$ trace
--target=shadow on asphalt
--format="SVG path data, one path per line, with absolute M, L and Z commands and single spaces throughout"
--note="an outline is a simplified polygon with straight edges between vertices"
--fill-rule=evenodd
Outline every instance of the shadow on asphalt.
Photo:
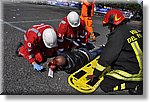
M 97 32 L 94 32 L 94 35 L 97 37 L 101 35 Z

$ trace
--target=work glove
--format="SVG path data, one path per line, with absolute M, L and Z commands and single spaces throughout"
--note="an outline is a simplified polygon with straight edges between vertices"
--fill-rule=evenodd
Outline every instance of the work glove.
M 33 64 L 34 70 L 41 71 L 43 68 L 44 67 L 36 63 Z

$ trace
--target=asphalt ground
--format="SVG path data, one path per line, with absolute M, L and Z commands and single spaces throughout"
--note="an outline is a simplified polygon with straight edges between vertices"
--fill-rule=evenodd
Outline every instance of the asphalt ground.
M 2 52 L 3 58 L 3 93 L 1 94 L 16 94 L 14 95 L 21 94 L 25 94 L 23 95 L 32 94 L 38 94 L 42 95 L 46 94 L 51 95 L 79 95 L 83 94 L 77 91 L 69 85 L 67 80 L 69 75 L 69 74 L 66 73 L 62 71 L 60 71 L 54 74 L 54 78 L 52 78 L 48 77 L 48 70 L 44 72 L 38 72 L 34 70 L 33 71 L 33 66 L 27 62 L 24 58 L 15 56 L 15 50 L 17 45 L 20 41 L 23 42 L 24 40 L 23 36 L 26 30 L 32 26 L 33 25 L 42 23 L 51 25 L 57 29 L 60 21 L 61 21 L 61 19 L 67 15 L 69 11 L 76 11 L 80 13 L 80 10 L 76 9 L 77 8 L 62 7 L 58 7 L 46 5 L 41 5 L 22 3 L 8 3 L 8 2 L 2 4 L 3 13 L 3 17 L 0 21 L 2 25 L 3 29 L 3 34 L 2 38 L 3 42 L 3 48 Z M 94 31 L 97 37 L 97 41 L 93 43 L 97 46 L 101 44 L 105 44 L 107 40 L 106 35 L 106 34 L 110 33 L 108 32 L 107 28 L 102 27 L 102 16 L 94 16 L 93 19 L 93 23 Z M 126 91 L 109 93 L 105 93 L 99 88 L 93 93 L 90 94 L 94 95 L 98 95 L 113 94 L 117 95 L 124 94 L 128 94 Z M 134 27 L 135 26 L 137 25 L 137 22 L 132 22 Z M 48 63 L 44 63 L 43 66 L 48 69 L 48 68 L 46 64 Z

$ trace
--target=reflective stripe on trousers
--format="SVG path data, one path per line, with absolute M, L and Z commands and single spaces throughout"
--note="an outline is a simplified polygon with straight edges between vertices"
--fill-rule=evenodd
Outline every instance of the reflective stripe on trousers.
M 115 86 L 113 89 L 114 91 L 123 90 L 126 88 L 125 85 L 125 83 L 122 84 L 118 86 Z

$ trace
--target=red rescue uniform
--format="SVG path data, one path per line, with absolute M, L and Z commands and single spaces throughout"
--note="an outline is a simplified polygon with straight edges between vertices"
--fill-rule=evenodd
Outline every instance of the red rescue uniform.
M 72 48 L 77 48 L 83 45 L 86 45 L 87 41 L 88 43 L 88 38 L 87 33 L 85 29 L 85 25 L 84 21 L 80 19 L 80 25 L 77 27 L 71 27 L 67 19 L 67 17 L 64 17 L 60 23 L 58 29 L 58 39 L 59 51 L 61 51 L 68 50 Z
M 39 62 L 39 63 L 43 61 L 44 60 L 44 56 L 49 57 L 54 56 L 58 48 L 56 47 L 52 48 L 48 48 L 45 46 L 43 41 L 42 38 L 43 31 L 48 28 L 53 28 L 56 32 L 56 28 L 55 30 L 52 26 L 49 25 L 42 24 L 38 25 L 35 25 L 28 29 L 24 36 L 24 45 L 19 48 L 19 54 L 21 55 L 31 63 L 34 62 Z

